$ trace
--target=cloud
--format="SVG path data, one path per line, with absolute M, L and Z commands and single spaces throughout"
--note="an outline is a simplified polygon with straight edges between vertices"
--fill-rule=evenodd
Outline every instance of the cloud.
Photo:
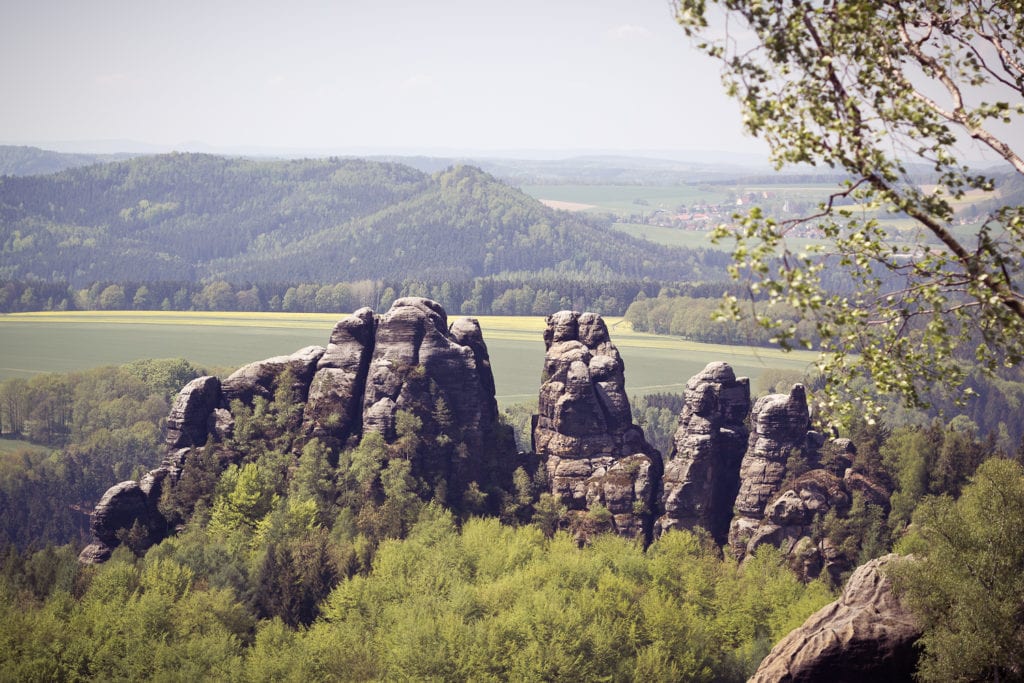
M 611 37 L 620 40 L 632 40 L 645 38 L 651 36 L 651 31 L 644 27 L 630 24 L 623 24 L 612 29 L 608 32 Z

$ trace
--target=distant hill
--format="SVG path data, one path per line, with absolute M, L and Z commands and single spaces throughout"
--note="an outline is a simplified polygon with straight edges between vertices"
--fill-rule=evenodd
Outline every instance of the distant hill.
M 66 170 L 46 176 L 0 178 L 0 278 L 87 283 L 99 281 L 194 281 L 217 278 L 232 282 L 331 282 L 373 278 L 420 278 L 432 282 L 527 272 L 563 273 L 566 277 L 684 279 L 699 268 L 699 254 L 640 241 L 617 232 L 601 220 L 554 211 L 478 169 L 461 165 L 430 175 L 401 164 L 338 158 L 283 161 L 254 160 L 198 154 L 167 154 Z
M 458 163 L 471 164 L 500 179 L 517 184 L 609 184 L 632 185 L 671 185 L 700 182 L 723 182 L 754 174 L 769 174 L 771 169 L 766 160 L 752 155 L 739 155 L 724 153 L 694 153 L 687 159 L 666 159 L 632 156 L 600 155 L 574 156 L 556 159 L 524 159 L 493 157 L 475 157 L 453 158 L 417 156 L 403 157 L 378 157 L 384 161 L 399 162 L 429 173 L 438 171 Z
M 125 153 L 115 154 L 62 153 L 28 146 L 18 146 L 0 145 L 0 175 L 23 176 L 49 174 L 77 167 L 126 159 L 134 155 Z

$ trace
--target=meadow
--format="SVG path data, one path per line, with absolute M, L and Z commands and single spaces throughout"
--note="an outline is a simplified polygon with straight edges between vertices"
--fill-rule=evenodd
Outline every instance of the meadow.
M 712 249 L 729 252 L 736 245 L 732 239 L 725 239 L 716 244 L 711 241 L 711 231 L 703 231 L 685 230 L 677 228 L 631 223 L 616 222 L 612 227 L 616 230 L 630 235 L 637 238 L 668 246 L 673 246 L 694 249 Z M 824 240 L 811 238 L 787 237 L 784 244 L 790 249 L 803 249 L 810 245 L 828 245 Z
M 185 358 L 199 366 L 223 371 L 275 355 L 288 354 L 307 345 L 325 345 L 340 314 L 244 313 L 129 311 L 121 312 L 83 311 L 0 315 L 0 379 L 29 376 L 44 372 L 66 372 L 148 358 Z M 768 369 L 805 371 L 816 356 L 802 351 L 786 354 L 774 349 L 694 343 L 674 337 L 635 332 L 622 318 L 605 318 L 625 363 L 627 391 L 633 396 L 656 392 L 681 392 L 688 378 L 700 371 L 709 361 L 728 361 L 738 374 L 754 379 Z M 536 399 L 543 363 L 543 317 L 480 316 L 480 321 L 491 356 L 499 402 L 503 406 Z

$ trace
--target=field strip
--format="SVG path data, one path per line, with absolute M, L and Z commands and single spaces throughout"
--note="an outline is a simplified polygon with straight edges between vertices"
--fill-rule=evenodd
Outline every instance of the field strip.
M 584 211 L 589 209 L 596 208 L 597 205 L 578 202 L 550 199 L 538 199 L 539 202 L 552 209 L 571 211 Z
M 338 320 L 347 314 L 335 313 L 285 313 L 120 311 L 73 311 L 69 312 L 37 312 L 0 315 L 0 329 L 9 324 L 134 325 L 193 326 L 248 329 L 321 330 L 326 338 Z M 612 339 L 618 347 L 669 351 L 675 354 L 712 355 L 723 360 L 745 359 L 764 364 L 779 360 L 810 363 L 817 359 L 817 353 L 805 351 L 785 352 L 776 348 L 702 343 L 671 336 L 637 332 L 621 317 L 605 317 Z M 486 341 L 541 342 L 545 324 L 544 316 L 469 316 L 478 319 Z M 449 316 L 450 322 L 462 316 Z

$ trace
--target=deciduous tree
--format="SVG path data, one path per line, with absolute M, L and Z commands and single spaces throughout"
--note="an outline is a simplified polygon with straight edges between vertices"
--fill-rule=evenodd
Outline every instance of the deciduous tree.
M 775 165 L 806 164 L 835 168 L 849 177 L 811 217 L 779 221 L 755 209 L 718 234 L 735 238 L 733 276 L 748 281 L 751 293 L 767 302 L 786 301 L 814 322 L 823 347 L 822 367 L 830 376 L 868 375 L 872 381 L 858 398 L 870 407 L 873 389 L 897 393 L 912 404 L 922 401 L 921 387 L 963 377 L 957 355 L 967 348 L 989 369 L 1024 359 L 1024 209 L 1021 189 L 1024 170 L 1019 131 L 1024 122 L 1024 4 L 991 0 L 873 0 L 803 1 L 675 0 L 676 19 L 704 52 L 720 62 L 727 91 L 741 103 L 745 129 L 768 142 Z M 808 341 L 790 324 L 763 313 L 759 319 L 785 347 Z M 961 226 L 956 207 L 968 194 L 986 196 L 983 215 L 967 229 Z M 800 228 L 820 231 L 828 245 L 822 252 L 800 251 L 787 240 Z M 826 276 L 834 282 L 839 269 L 850 279 L 843 294 L 825 287 Z M 725 308 L 739 316 L 742 302 L 732 298 Z M 988 161 L 977 165 L 968 161 L 988 154 Z

